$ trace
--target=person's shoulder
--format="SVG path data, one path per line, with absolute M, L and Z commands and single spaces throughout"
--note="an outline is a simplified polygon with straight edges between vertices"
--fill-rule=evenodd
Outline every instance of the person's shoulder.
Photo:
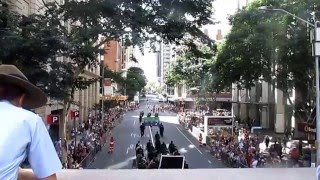
M 2 103 L 1 106 L 5 107 L 6 114 L 11 116 L 13 118 L 17 120 L 27 120 L 29 122 L 35 122 L 41 120 L 41 117 L 33 112 L 22 108 L 21 107 L 17 107 L 9 103 Z

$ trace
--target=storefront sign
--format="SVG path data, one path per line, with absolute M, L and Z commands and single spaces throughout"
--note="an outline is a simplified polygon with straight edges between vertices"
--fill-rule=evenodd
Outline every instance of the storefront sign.
M 305 123 L 298 123 L 298 131 L 305 133 L 316 133 L 316 127 L 315 129 L 314 125 L 309 124 Z
M 232 125 L 233 118 L 228 117 L 224 118 L 223 117 L 215 118 L 211 117 L 213 118 L 208 118 L 208 126 L 225 126 Z
M 47 124 L 50 125 L 59 125 L 60 119 L 60 115 L 49 114 L 47 117 Z
M 72 111 L 70 112 L 71 114 L 71 118 L 79 118 L 79 111 Z

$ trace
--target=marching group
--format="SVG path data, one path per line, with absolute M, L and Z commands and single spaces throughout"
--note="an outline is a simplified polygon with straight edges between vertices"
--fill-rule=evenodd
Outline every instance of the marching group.
M 139 140 L 137 144 L 136 145 L 136 159 L 133 163 L 133 167 L 135 167 L 139 169 L 158 169 L 161 155 L 169 155 L 167 154 L 174 156 L 180 155 L 180 154 L 177 148 L 173 142 L 174 141 L 171 141 L 167 148 L 167 146 L 165 142 L 161 143 L 161 139 L 164 135 L 164 127 L 162 123 L 158 122 L 156 124 L 157 125 L 159 129 L 160 130 L 156 132 L 155 137 L 155 142 L 154 146 L 150 139 L 146 145 L 146 156 L 145 154 L 145 150 Z M 141 111 L 139 116 L 141 137 L 143 138 L 146 125 L 152 126 L 153 125 L 156 125 L 151 123 L 147 124 L 145 122 L 141 122 L 144 115 L 144 111 Z M 147 117 L 151 117 L 151 112 L 155 112 L 155 117 L 158 117 L 158 112 L 163 110 L 161 109 L 163 108 L 159 107 L 153 106 L 152 110 L 147 115 Z M 188 168 L 188 164 L 185 164 L 185 168 Z
M 146 145 L 146 156 L 145 154 L 145 150 L 141 144 L 139 140 L 137 144 L 136 145 L 136 159 L 133 163 L 133 167 L 135 167 L 139 169 L 158 169 L 159 167 L 161 155 L 164 155 L 179 156 L 180 154 L 175 144 L 174 144 L 172 140 L 168 146 L 167 146 L 165 142 L 160 143 L 162 142 L 160 140 L 162 136 L 161 136 L 158 131 L 155 135 L 155 145 L 152 144 L 151 139 Z M 187 169 L 188 165 L 185 161 L 184 168 Z

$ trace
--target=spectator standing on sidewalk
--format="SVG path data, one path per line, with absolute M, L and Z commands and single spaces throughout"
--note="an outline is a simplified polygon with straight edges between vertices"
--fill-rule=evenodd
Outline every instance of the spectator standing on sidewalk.
M 265 139 L 265 144 L 267 149 L 269 147 L 270 139 L 268 135 L 267 135 Z
M 37 87 L 30 83 L 24 74 L 19 69 L 12 65 L 0 65 L 0 140 L 0 179 L 34 179 L 55 180 L 57 179 L 56 174 L 62 167 L 61 163 L 55 150 L 54 146 L 47 130 L 41 118 L 34 113 L 25 109 L 34 109 L 45 105 L 47 101 L 46 95 Z M 27 157 L 33 171 L 22 169 L 19 167 L 25 159 Z

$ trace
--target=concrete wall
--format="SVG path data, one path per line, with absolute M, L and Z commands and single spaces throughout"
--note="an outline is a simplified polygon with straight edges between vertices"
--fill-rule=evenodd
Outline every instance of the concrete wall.
M 141 170 L 137 169 L 123 170 L 105 170 L 107 169 L 99 170 L 64 170 L 58 173 L 58 179 L 61 180 L 85 180 L 94 178 L 98 180 L 102 179 L 131 180 L 137 180 L 137 176 L 139 180 L 162 180 L 166 179 L 183 180 L 214 180 L 212 179 L 221 180 L 228 180 L 232 179 L 237 180 L 270 180 L 274 179 L 303 180 L 316 180 L 316 168 L 268 168 L 246 169 L 231 169 L 227 168 L 225 169 L 196 169 L 180 170 L 174 169 L 170 170 L 164 169 L 158 170 Z M 192 167 L 192 163 L 190 163 L 190 167 Z

